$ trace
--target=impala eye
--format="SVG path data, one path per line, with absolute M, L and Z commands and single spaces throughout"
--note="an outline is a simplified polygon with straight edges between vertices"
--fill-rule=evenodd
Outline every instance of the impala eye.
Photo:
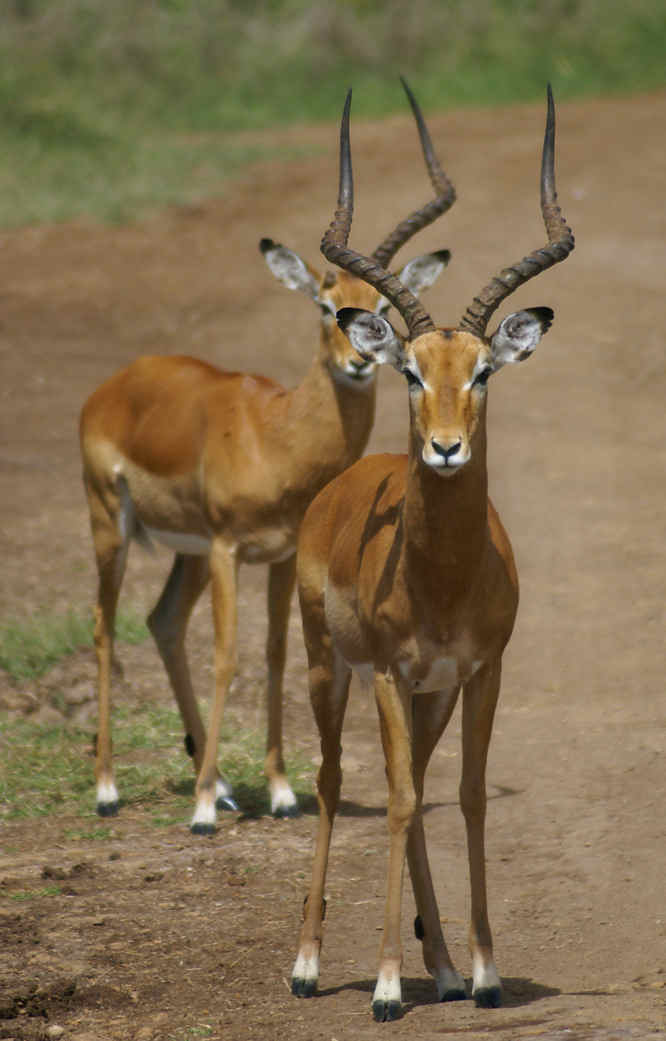
M 418 388 L 422 389 L 423 385 L 420 379 L 409 369 L 405 368 L 403 371 L 407 381 L 409 389 Z
M 493 370 L 490 366 L 487 366 L 478 373 L 473 381 L 473 385 L 479 385 L 485 387 L 491 374 Z

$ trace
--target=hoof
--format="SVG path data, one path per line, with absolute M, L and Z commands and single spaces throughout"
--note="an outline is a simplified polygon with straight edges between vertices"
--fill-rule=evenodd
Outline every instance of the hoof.
M 292 977 L 291 986 L 291 991 L 294 996 L 301 998 L 311 998 L 316 994 L 317 988 L 317 979 L 308 979 L 296 977 Z
M 238 812 L 239 808 L 234 799 L 228 795 L 217 796 L 215 805 L 217 810 L 224 810 L 234 812 Z
M 300 817 L 302 812 L 298 804 L 296 802 L 295 804 L 286 806 L 278 806 L 272 813 L 274 819 L 294 819 Z
M 501 1006 L 502 1002 L 501 988 L 497 986 L 479 988 L 473 995 L 476 1006 L 482 1008 L 497 1008 Z
M 467 1000 L 467 995 L 466 990 L 456 987 L 447 990 L 442 994 L 441 1001 L 444 1002 L 460 1001 Z
M 194 821 L 190 826 L 190 830 L 192 834 L 204 836 L 210 836 L 216 833 L 216 828 L 215 824 L 204 822 L 198 822 Z
M 388 1001 L 376 1000 L 372 1004 L 372 1011 L 374 1020 L 378 1022 L 394 1021 L 402 1017 L 402 1002 L 390 1000 Z
M 118 801 L 112 802 L 98 802 L 96 808 L 97 814 L 101 817 L 113 817 L 118 815 L 119 807 Z

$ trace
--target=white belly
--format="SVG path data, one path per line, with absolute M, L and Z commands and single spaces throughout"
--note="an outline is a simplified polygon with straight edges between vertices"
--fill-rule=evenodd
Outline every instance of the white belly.
M 176 532 L 146 527 L 146 531 L 150 537 L 177 553 L 191 555 L 201 555 L 206 556 L 210 553 L 211 542 L 210 538 L 201 535 Z

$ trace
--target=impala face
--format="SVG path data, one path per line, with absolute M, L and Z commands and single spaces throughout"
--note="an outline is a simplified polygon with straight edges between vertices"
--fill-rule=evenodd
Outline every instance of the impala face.
M 446 478 L 455 474 L 471 459 L 473 439 L 485 407 L 487 382 L 492 372 L 492 356 L 488 347 L 472 334 L 450 330 L 425 334 L 404 350 L 401 371 L 407 380 L 409 391 L 412 435 L 416 440 L 424 463 Z
M 261 239 L 260 247 L 270 271 L 288 288 L 302 291 L 312 299 L 321 309 L 321 349 L 332 376 L 338 382 L 363 388 L 372 385 L 376 372 L 376 362 L 358 352 L 336 322 L 337 311 L 346 308 L 360 310 L 384 319 L 391 305 L 377 290 L 353 274 L 343 270 L 328 271 L 322 276 L 293 251 L 268 239 Z M 450 253 L 446 249 L 417 257 L 408 262 L 400 272 L 400 278 L 416 296 L 430 287 L 448 264 Z
M 321 342 L 330 371 L 335 379 L 348 383 L 367 384 L 375 377 L 376 365 L 372 360 L 363 358 L 353 347 L 336 322 L 336 313 L 340 308 L 348 306 L 361 308 L 377 315 L 385 315 L 391 304 L 373 288 L 347 272 L 330 272 L 324 276 L 317 294 L 317 301 L 321 309 L 322 330 Z
M 454 475 L 471 459 L 474 436 L 484 414 L 487 384 L 491 375 L 505 365 L 520 362 L 531 356 L 539 341 L 552 322 L 553 310 L 541 307 L 516 312 L 506 317 L 488 340 L 465 330 L 441 329 L 423 333 L 411 342 L 403 338 L 382 314 L 344 307 L 337 315 L 338 324 L 360 355 L 378 364 L 390 364 L 405 376 L 409 387 L 411 432 L 424 463 L 446 478 Z

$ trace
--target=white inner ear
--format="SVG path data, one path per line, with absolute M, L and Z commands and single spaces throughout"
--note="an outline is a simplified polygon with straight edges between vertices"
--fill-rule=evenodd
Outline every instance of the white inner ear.
M 389 321 L 380 315 L 367 312 L 361 312 L 347 324 L 344 330 L 353 347 L 363 357 L 374 361 L 378 364 L 388 363 L 398 367 L 402 352 L 402 342 Z
M 446 263 L 436 254 L 427 254 L 415 258 L 408 262 L 398 275 L 400 280 L 413 294 L 417 296 L 432 285 L 446 267 Z
M 278 246 L 264 253 L 266 262 L 272 274 L 290 290 L 301 290 L 316 300 L 318 293 L 318 283 L 301 258 L 291 250 L 283 246 Z
M 542 337 L 543 331 L 542 322 L 531 312 L 524 310 L 515 312 L 503 319 L 498 328 L 491 338 L 491 345 L 494 366 L 496 370 L 507 364 L 516 363 L 524 360 L 531 355 Z

